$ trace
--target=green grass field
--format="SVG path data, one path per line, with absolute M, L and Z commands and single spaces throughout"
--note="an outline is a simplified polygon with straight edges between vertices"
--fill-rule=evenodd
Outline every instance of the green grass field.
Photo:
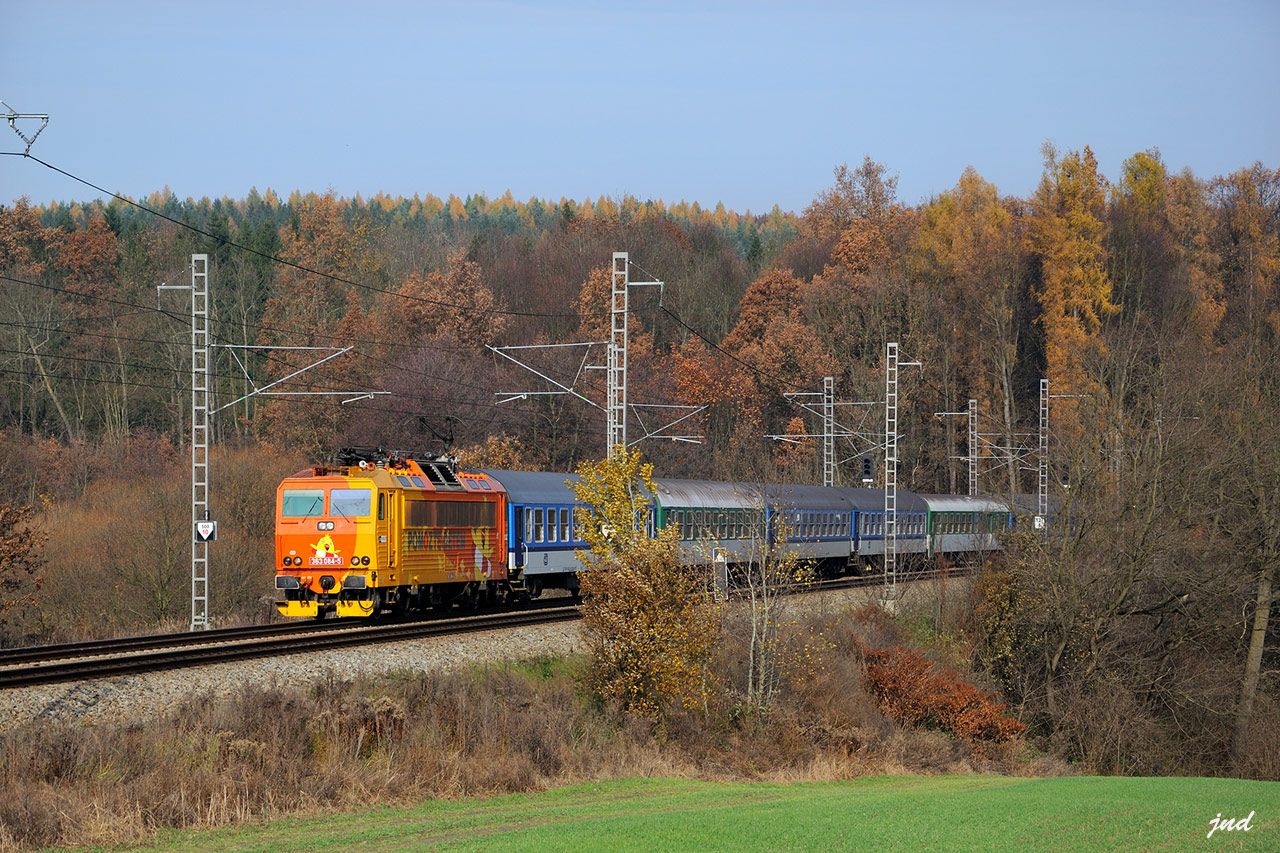
M 500 850 L 715 850 L 840 849 L 897 850 L 1050 849 L 1055 850 L 1280 849 L 1280 783 L 1212 779 L 1088 777 L 1029 779 L 989 776 L 875 777 L 835 783 L 720 783 L 667 779 L 628 780 L 575 786 L 539 793 L 447 802 L 433 801 L 415 807 L 276 821 L 268 825 L 201 832 L 165 832 L 152 849 L 257 851 L 434 848 Z M 1243 817 L 1255 811 L 1251 830 L 1207 834 L 1214 816 Z

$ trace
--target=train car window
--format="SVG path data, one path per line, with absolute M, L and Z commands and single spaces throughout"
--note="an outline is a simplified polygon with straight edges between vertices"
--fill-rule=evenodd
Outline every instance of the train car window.
M 546 511 L 546 538 L 548 542 L 554 543 L 558 541 L 558 535 L 557 512 L 556 508 L 548 508 Z
M 378 520 L 385 520 L 385 493 L 379 492 L 377 506 L 377 516 Z
M 322 515 L 324 508 L 324 492 L 320 489 L 295 490 L 291 489 L 283 492 L 281 507 L 281 516 L 287 518 L 302 518 Z
M 366 518 L 370 515 L 372 504 L 372 492 L 366 489 L 335 489 L 330 490 L 330 513 L 353 519 L 358 518 Z
M 524 512 L 524 527 L 523 536 L 525 543 L 532 542 L 533 524 L 533 513 L 532 508 L 525 507 Z
M 562 508 L 559 510 L 560 516 L 561 541 L 566 542 L 570 541 L 570 510 L 567 508 Z
M 534 541 L 540 543 L 544 541 L 544 510 L 541 508 L 534 508 Z

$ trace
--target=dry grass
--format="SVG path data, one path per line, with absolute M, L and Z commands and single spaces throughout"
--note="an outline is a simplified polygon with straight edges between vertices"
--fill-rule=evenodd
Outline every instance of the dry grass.
M 330 675 L 305 691 L 256 687 L 226 701 L 196 696 L 171 716 L 114 728 L 55 723 L 32 725 L 0 734 L 0 843 L 19 847 L 120 843 L 136 840 L 161 827 L 203 827 L 384 803 L 538 790 L 578 781 L 654 775 L 726 779 L 845 779 L 872 772 L 1016 771 L 1024 756 L 982 761 L 961 743 L 939 733 L 904 728 L 884 718 L 864 688 L 860 666 L 848 643 L 813 644 L 811 637 L 840 629 L 838 616 L 830 624 L 798 626 L 795 640 L 815 650 L 792 676 L 768 715 L 738 713 L 727 691 L 704 711 L 680 711 L 659 726 L 605 709 L 582 689 L 584 660 L 548 660 L 447 673 L 346 680 Z

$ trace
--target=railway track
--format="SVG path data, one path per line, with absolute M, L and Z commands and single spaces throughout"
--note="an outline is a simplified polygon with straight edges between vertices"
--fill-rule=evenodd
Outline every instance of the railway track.
M 121 638 L 89 642 L 27 647 L 0 652 L 0 689 L 113 677 L 249 659 L 499 629 L 506 629 L 578 619 L 580 608 L 563 599 L 549 599 L 515 611 L 507 610 L 457 617 L 371 622 L 349 620 L 279 624 Z M 800 594 L 877 586 L 885 582 L 880 574 L 815 581 L 794 592 Z M 944 575 L 941 570 L 931 569 L 905 574 L 898 583 L 908 584 L 931 580 Z M 959 577 L 972 573 L 964 569 L 948 569 L 947 577 Z
M 251 639 L 320 633 L 372 624 L 359 620 L 331 620 L 281 623 L 128 637 L 72 643 L 31 646 L 0 651 L 0 669 L 23 663 L 34 663 L 119 654 L 129 652 L 233 642 Z M 559 606 L 563 599 L 547 599 L 521 605 L 523 611 Z M 493 615 L 512 612 L 510 606 L 481 609 L 473 615 Z M 433 616 L 412 617 L 412 621 L 443 620 L 450 617 Z M 382 620 L 375 624 L 400 624 L 408 620 L 401 618 Z
M 215 639 L 213 643 L 189 644 L 174 648 L 89 658 L 65 659 L 0 669 L 0 689 L 95 679 L 266 657 L 396 641 L 519 627 L 578 619 L 581 612 L 575 604 L 524 611 L 478 616 L 390 623 L 344 625 L 336 622 L 334 628 L 315 633 L 315 625 L 301 626 L 311 628 L 310 634 L 296 631 L 255 639 Z

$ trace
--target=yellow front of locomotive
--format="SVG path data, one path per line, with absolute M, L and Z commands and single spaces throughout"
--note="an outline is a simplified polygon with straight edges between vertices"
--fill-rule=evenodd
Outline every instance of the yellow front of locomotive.
M 286 617 L 323 618 L 329 615 L 366 617 L 375 614 L 381 605 L 377 588 L 378 554 L 375 508 L 379 494 L 372 473 L 358 468 L 327 469 L 319 467 L 284 480 L 277 490 L 275 536 L 277 610 Z

